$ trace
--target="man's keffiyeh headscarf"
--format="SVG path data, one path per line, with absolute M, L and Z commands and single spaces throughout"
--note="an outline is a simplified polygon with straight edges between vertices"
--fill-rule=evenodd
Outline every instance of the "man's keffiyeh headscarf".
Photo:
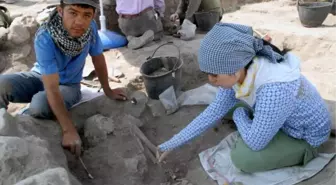
M 65 29 L 63 25 L 62 18 L 61 18 L 56 10 L 54 10 L 50 15 L 49 19 L 41 25 L 41 28 L 45 29 L 48 31 L 52 38 L 55 44 L 65 55 L 70 57 L 74 57 L 80 54 L 83 50 L 88 42 L 89 42 L 93 39 L 93 32 L 91 27 L 89 27 L 85 33 L 80 37 L 79 38 L 75 38 L 71 37 Z
M 200 46 L 198 58 L 199 64 L 201 71 L 208 73 L 215 74 L 233 74 L 243 68 L 256 56 L 261 56 L 267 58 L 271 62 L 276 63 L 279 59 L 283 59 L 281 55 L 273 51 L 271 47 L 267 45 L 264 45 L 262 39 L 257 38 L 253 36 L 253 31 L 251 27 L 246 26 L 237 24 L 223 23 L 217 23 L 207 34 L 202 41 Z

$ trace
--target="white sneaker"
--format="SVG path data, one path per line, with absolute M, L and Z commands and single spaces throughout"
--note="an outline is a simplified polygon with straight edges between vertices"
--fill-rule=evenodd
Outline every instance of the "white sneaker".
M 128 38 L 130 39 L 128 44 L 128 48 L 133 49 L 133 50 L 138 49 L 151 42 L 154 40 L 154 32 L 151 30 L 149 30 L 145 32 L 142 36 L 138 37 Z

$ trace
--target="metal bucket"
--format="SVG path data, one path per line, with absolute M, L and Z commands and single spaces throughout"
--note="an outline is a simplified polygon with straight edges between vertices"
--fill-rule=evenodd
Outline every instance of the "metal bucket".
M 322 24 L 328 15 L 331 11 L 332 7 L 332 3 L 330 2 L 300 2 L 300 0 L 299 0 L 297 4 L 297 7 L 299 15 L 300 20 L 302 25 L 306 27 L 317 27 L 321 25 L 323 25 Z
M 178 47 L 171 42 L 166 43 L 160 46 L 153 52 L 152 56 L 148 57 L 146 62 L 143 63 L 140 68 L 140 72 L 143 77 L 146 90 L 148 96 L 152 99 L 159 99 L 159 95 L 171 86 L 174 86 L 175 91 L 179 91 L 181 88 L 180 84 L 182 77 L 182 70 L 183 62 L 180 58 L 180 51 Z M 178 57 L 154 57 L 157 50 L 163 46 L 167 45 L 169 44 L 177 48 L 178 52 Z M 159 69 L 165 69 L 161 73 L 155 74 Z

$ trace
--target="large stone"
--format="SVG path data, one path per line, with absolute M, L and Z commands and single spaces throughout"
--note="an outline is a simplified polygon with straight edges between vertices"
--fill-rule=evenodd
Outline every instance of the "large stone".
M 21 16 L 16 18 L 18 22 L 19 22 L 26 28 L 29 30 L 31 36 L 35 35 L 36 32 L 38 27 L 38 24 L 35 17 L 33 16 Z
M 103 116 L 99 114 L 97 114 L 87 119 L 87 120 L 84 124 L 84 135 L 88 142 L 90 146 L 94 146 L 103 141 L 107 138 L 107 135 L 112 133 L 114 131 L 114 127 L 115 128 L 113 119 L 106 117 Z
M 12 137 L 0 136 L 0 161 L 3 162 L 9 159 L 13 158 L 17 158 L 24 157 L 28 155 L 28 146 L 25 140 L 22 139 L 17 137 Z
M 24 159 L 28 156 L 29 152 L 28 150 L 28 146 L 25 140 L 22 139 L 17 137 L 8 137 L 0 136 L 0 184 L 3 185 L 9 185 L 13 184 L 19 179 L 23 176 L 22 171 L 21 171 L 24 166 Z
M 32 49 L 31 45 L 28 43 L 29 44 L 25 44 L 24 46 L 14 49 L 16 50 L 12 53 L 12 60 L 14 61 L 23 60 L 21 59 L 26 59 L 29 55 L 31 53 Z
M 19 136 L 19 130 L 18 130 L 15 118 L 8 113 L 7 113 L 6 109 L 2 108 L 4 109 L 0 109 L 0 136 Z
M 11 24 L 9 28 L 8 40 L 12 42 L 12 44 L 16 44 L 17 45 L 27 42 L 30 38 L 30 32 L 27 28 L 23 23 L 21 20 L 20 16 L 19 18 L 14 19 L 14 20 Z
M 136 101 L 136 103 L 132 103 L 132 101 L 129 101 L 125 103 L 124 112 L 133 116 L 137 118 L 139 118 L 145 110 L 146 109 L 146 105 L 148 100 L 148 98 L 145 93 L 140 91 L 137 91 L 132 94 L 131 93 L 130 99 L 133 99 L 133 97 Z
M 27 178 L 15 184 L 16 185 L 72 185 L 68 172 L 63 168 L 52 168 L 54 169 L 49 169 L 43 172 Z

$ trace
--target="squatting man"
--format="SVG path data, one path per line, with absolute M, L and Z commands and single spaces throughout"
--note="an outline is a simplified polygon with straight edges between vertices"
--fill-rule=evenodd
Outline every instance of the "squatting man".
M 61 0 L 59 6 L 50 15 L 49 19 L 43 23 L 36 33 L 34 44 L 36 55 L 36 62 L 31 71 L 12 74 L 0 75 L 0 108 L 8 108 L 9 102 L 18 103 L 31 103 L 22 113 L 38 118 L 49 119 L 56 118 L 61 126 L 63 137 L 62 143 L 63 147 L 68 149 L 78 157 L 81 152 L 81 140 L 79 135 L 71 118 L 68 110 L 81 99 L 81 92 L 80 83 L 86 58 L 90 53 L 95 70 L 106 96 L 112 99 L 121 100 L 126 100 L 127 98 L 124 92 L 120 89 L 113 89 L 109 86 L 106 62 L 103 53 L 103 46 L 98 34 L 96 22 L 93 19 L 97 8 L 99 4 L 97 0 Z

